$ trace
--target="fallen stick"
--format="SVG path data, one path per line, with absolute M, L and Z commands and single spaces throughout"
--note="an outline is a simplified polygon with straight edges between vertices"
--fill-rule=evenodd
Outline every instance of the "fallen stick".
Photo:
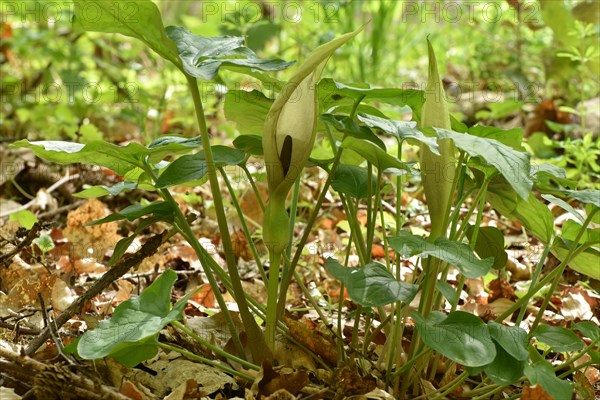
M 173 229 L 168 232 L 165 231 L 152 237 L 142 245 L 142 246 L 137 252 L 130 256 L 121 260 L 118 264 L 109 270 L 85 292 L 79 297 L 65 310 L 54 320 L 56 326 L 56 330 L 60 329 L 71 317 L 80 312 L 84 305 L 113 282 L 125 274 L 132 268 L 138 265 L 146 258 L 154 254 L 163 242 L 175 234 L 177 232 Z M 51 336 L 50 326 L 46 326 L 39 335 L 34 339 L 31 342 L 24 351 L 25 355 L 29 356 L 36 352 Z
M 43 398 L 62 398 L 67 395 L 77 394 L 78 398 L 121 400 L 132 400 L 128 397 L 121 394 L 114 389 L 101 383 L 85 377 L 82 377 L 70 371 L 67 367 L 59 365 L 48 365 L 40 362 L 25 355 L 20 355 L 0 346 L 0 356 L 21 366 L 30 371 L 34 371 L 37 373 L 33 376 L 34 386 L 34 394 L 45 396 Z

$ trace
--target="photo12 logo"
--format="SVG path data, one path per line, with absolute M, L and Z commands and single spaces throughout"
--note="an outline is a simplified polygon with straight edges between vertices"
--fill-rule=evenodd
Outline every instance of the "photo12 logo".
M 495 1 L 481 1 L 475 0 L 455 1 L 435 2 L 410 0 L 402 3 L 402 22 L 407 22 L 416 20 L 422 23 L 431 22 L 464 23 L 462 22 L 474 23 L 481 21 L 491 23 L 496 23 L 505 18 L 507 18 L 515 22 L 536 23 L 541 23 L 541 11 L 539 2 L 535 0 L 525 0 L 518 4 L 517 8 Z
M 330 3 L 299 1 L 267 1 L 259 2 L 247 2 L 235 1 L 231 2 L 215 1 L 203 1 L 201 7 L 202 21 L 207 22 L 210 20 L 218 19 L 222 22 L 249 23 L 254 23 L 262 20 L 275 21 L 282 21 L 296 23 L 300 22 L 305 18 L 310 18 L 311 22 L 322 23 L 327 23 L 338 22 L 339 4 L 330 2 Z
M 0 14 L 2 22 L 13 21 L 17 21 L 22 23 L 31 22 L 35 22 L 40 23 L 45 22 L 52 23 L 63 22 L 70 23 L 73 15 L 77 9 L 77 17 L 83 20 L 87 23 L 94 23 L 102 20 L 107 21 L 120 21 L 126 23 L 138 23 L 140 16 L 138 3 L 133 1 L 106 1 L 102 0 L 102 5 L 97 1 L 6 1 L 0 2 Z

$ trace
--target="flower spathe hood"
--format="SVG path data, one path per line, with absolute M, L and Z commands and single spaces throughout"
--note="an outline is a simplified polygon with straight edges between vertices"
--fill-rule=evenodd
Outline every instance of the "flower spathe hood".
M 318 107 L 316 86 L 326 63 L 329 58 L 339 47 L 362 31 L 364 26 L 357 30 L 339 37 L 319 47 L 311 53 L 295 74 L 284 87 L 274 102 L 266 118 L 263 140 L 264 155 L 267 169 L 268 183 L 270 196 L 283 201 L 309 158 L 314 144 L 316 133 Z

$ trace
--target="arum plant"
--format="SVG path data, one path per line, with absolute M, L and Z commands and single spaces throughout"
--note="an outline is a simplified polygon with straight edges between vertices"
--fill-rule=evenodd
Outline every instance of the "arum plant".
M 290 242 L 290 218 L 286 210 L 285 201 L 290 190 L 300 175 L 312 151 L 317 131 L 317 96 L 316 85 L 329 58 L 338 48 L 358 34 L 364 28 L 362 27 L 353 32 L 348 33 L 321 46 L 312 52 L 276 98 L 268 113 L 265 123 L 263 141 L 264 156 L 267 169 L 269 200 L 265 212 L 263 228 L 263 239 L 269 250 L 270 268 L 266 322 L 266 338 L 268 346 L 273 349 L 275 341 L 275 332 L 278 318 L 277 311 L 277 301 L 279 290 L 286 291 L 285 287 L 278 288 L 281 261 L 283 252 Z

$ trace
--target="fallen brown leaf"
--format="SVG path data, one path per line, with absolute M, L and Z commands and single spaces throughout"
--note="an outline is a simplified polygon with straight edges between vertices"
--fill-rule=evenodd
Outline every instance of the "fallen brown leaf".
M 488 303 L 491 303 L 500 298 L 512 300 L 515 298 L 514 291 L 509 282 L 505 280 L 494 279 L 488 284 L 489 292 Z
M 321 356 L 327 363 L 333 366 L 337 364 L 338 357 L 336 350 L 336 346 L 334 341 L 324 336 L 316 330 L 311 330 L 305 323 L 294 320 L 288 317 L 284 317 L 284 320 L 289 329 L 289 333 L 293 338 L 316 354 Z
M 302 388 L 309 382 L 307 372 L 302 370 L 295 370 L 288 368 L 283 368 L 279 372 L 274 370 L 269 360 L 264 360 L 262 367 L 262 376 L 258 381 L 258 392 L 259 396 L 270 396 L 276 393 L 280 393 L 277 398 L 290 398 L 288 397 L 278 397 L 285 394 L 281 392 L 282 390 L 294 396 L 299 393 Z
M 370 392 L 376 388 L 376 378 L 372 375 L 361 376 L 358 371 L 356 366 L 353 361 L 348 361 L 340 367 L 335 369 L 331 384 L 336 389 L 336 393 L 345 397 L 351 396 L 360 395 Z
M 523 388 L 521 400 L 553 400 L 554 398 L 550 395 L 538 384 L 532 386 L 526 386 Z
M 190 300 L 194 301 L 207 308 L 213 308 L 215 304 L 215 296 L 213 290 L 209 284 L 205 284 L 199 291 L 190 298 Z

